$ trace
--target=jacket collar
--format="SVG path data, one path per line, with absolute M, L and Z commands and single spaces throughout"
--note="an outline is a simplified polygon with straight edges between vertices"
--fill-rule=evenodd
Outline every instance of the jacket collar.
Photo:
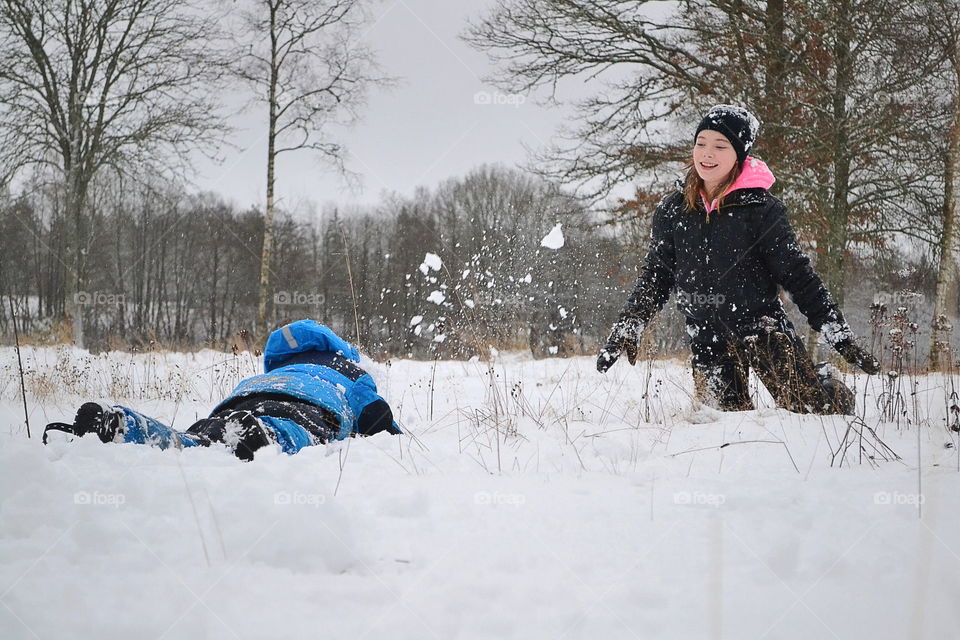
M 724 195 L 725 199 L 724 204 L 728 206 L 733 205 L 755 204 L 763 201 L 763 192 L 770 188 L 777 180 L 765 162 L 757 158 L 748 157 L 743 164 L 743 169 L 733 184 Z M 700 198 L 708 214 L 717 208 L 717 200 L 708 202 L 701 191 Z
M 744 167 L 737 179 L 725 195 L 724 206 L 741 206 L 764 203 L 766 196 L 766 191 L 775 183 L 776 179 L 765 163 L 757 158 L 748 157 L 745 162 Z M 700 205 L 709 213 L 716 209 L 716 201 L 707 204 L 701 193 Z M 682 178 L 677 180 L 677 189 L 683 193 L 684 187 L 684 182 Z

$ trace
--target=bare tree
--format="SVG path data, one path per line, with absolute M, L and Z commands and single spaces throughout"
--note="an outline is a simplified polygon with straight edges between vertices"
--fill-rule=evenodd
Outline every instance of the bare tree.
M 215 16 L 199 14 L 188 0 L 3 0 L 0 6 L 0 176 L 9 181 L 28 166 L 53 167 L 61 176 L 64 192 L 64 212 L 68 227 L 64 264 L 67 271 L 65 293 L 67 314 L 74 319 L 74 339 L 82 345 L 82 320 L 74 298 L 82 284 L 89 231 L 84 210 L 91 181 L 103 169 L 121 172 L 135 166 L 137 171 L 162 172 L 176 166 L 174 159 L 185 159 L 189 149 L 217 144 L 222 130 L 214 99 L 220 69 L 211 63 L 209 40 L 215 29 Z
M 911 96 L 933 65 L 916 45 L 919 25 L 910 4 L 887 0 L 803 0 L 789 4 L 756 0 L 683 0 L 674 5 L 620 0 L 498 0 L 488 14 L 470 26 L 464 37 L 499 63 L 505 73 L 490 79 L 510 91 L 546 90 L 552 100 L 565 81 L 601 79 L 596 94 L 578 104 L 577 126 L 566 131 L 567 144 L 543 151 L 534 161 L 543 175 L 581 186 L 581 192 L 596 203 L 624 182 L 658 181 L 657 172 L 688 157 L 691 140 L 675 131 L 691 131 L 706 106 L 718 102 L 742 102 L 753 108 L 768 127 L 757 149 L 765 158 L 772 158 L 801 229 L 817 240 L 818 268 L 842 305 L 844 257 L 852 243 L 889 230 L 869 223 L 928 176 L 929 167 L 921 163 L 901 163 L 897 173 L 876 171 L 877 163 L 904 151 L 896 142 L 902 122 L 924 117 L 925 105 Z
M 317 152 L 342 174 L 346 173 L 343 146 L 334 139 L 333 127 L 355 123 L 365 102 L 370 84 L 376 82 L 381 86 L 389 80 L 380 75 L 372 51 L 361 43 L 363 26 L 368 22 L 364 0 L 249 0 L 240 28 L 241 51 L 237 73 L 255 89 L 257 101 L 266 104 L 268 112 L 267 135 L 266 192 L 257 327 L 259 336 L 265 335 L 267 310 L 270 293 L 271 258 L 275 201 L 276 161 L 280 154 L 307 149 Z

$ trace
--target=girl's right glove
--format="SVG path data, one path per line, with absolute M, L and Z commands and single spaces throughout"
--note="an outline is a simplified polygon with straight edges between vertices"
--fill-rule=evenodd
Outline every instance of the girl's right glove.
M 605 345 L 600 351 L 597 358 L 597 370 L 601 373 L 605 373 L 616 361 L 622 352 L 626 352 L 628 360 L 631 365 L 635 364 L 637 357 L 640 338 L 645 326 L 637 318 L 621 318 L 614 325 Z

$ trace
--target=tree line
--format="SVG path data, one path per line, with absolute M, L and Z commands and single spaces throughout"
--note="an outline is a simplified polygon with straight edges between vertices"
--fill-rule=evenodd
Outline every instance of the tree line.
M 270 278 L 274 284 L 267 314 L 270 327 L 307 316 L 328 324 L 373 354 L 417 357 L 486 355 L 490 348 L 529 348 L 539 355 L 565 355 L 592 350 L 622 301 L 622 291 L 636 275 L 637 256 L 624 258 L 624 246 L 605 229 L 592 223 L 591 213 L 579 202 L 548 182 L 515 169 L 487 165 L 407 198 L 389 196 L 379 205 L 356 211 L 280 212 L 274 224 L 274 250 Z M 134 188 L 119 182 L 96 183 L 91 230 L 84 254 L 84 288 L 73 293 L 89 348 L 147 348 L 153 344 L 184 348 L 245 346 L 237 333 L 254 328 L 259 310 L 259 271 L 264 230 L 262 209 L 239 209 L 213 194 L 193 194 L 161 184 Z M 61 259 L 69 228 L 55 185 L 37 185 L 0 208 L 4 232 L 0 240 L 0 263 L 5 295 L 11 297 L 23 332 L 54 341 L 70 336 L 62 321 L 66 271 Z M 551 248 L 540 243 L 559 223 L 563 246 Z M 10 331 L 8 309 L 0 313 L 5 332 Z

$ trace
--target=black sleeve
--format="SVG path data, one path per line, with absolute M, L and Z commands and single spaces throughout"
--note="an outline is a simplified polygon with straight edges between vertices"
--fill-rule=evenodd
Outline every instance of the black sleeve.
M 357 429 L 359 434 L 366 436 L 372 435 L 382 431 L 386 431 L 396 436 L 400 433 L 394 425 L 392 411 L 386 401 L 379 399 L 369 403 L 363 409 L 357 421 Z
M 820 331 L 825 323 L 844 323 L 843 316 L 838 306 L 813 268 L 808 257 L 802 249 L 786 216 L 786 209 L 781 202 L 775 200 L 764 211 L 759 231 L 759 246 L 767 266 L 777 283 L 786 290 L 815 331 Z
M 620 318 L 635 318 L 645 324 L 660 310 L 668 299 L 675 283 L 675 267 L 676 259 L 673 232 L 673 219 L 672 212 L 674 208 L 669 206 L 666 200 L 657 207 L 654 213 L 651 232 L 651 239 L 646 257 L 633 291 L 628 298 L 620 313 Z

